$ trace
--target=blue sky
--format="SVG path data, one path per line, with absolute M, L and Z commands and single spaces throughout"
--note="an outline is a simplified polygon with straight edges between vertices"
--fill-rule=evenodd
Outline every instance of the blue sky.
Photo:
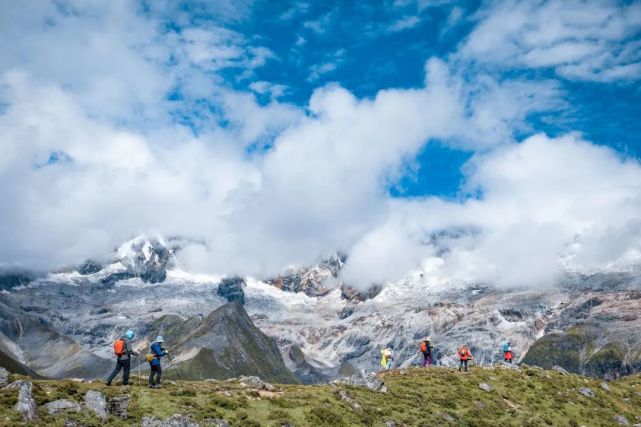
M 422 87 L 424 78 L 424 62 L 431 57 L 447 58 L 454 56 L 478 23 L 480 11 L 488 4 L 479 2 L 438 2 L 421 4 L 413 1 L 368 3 L 348 1 L 331 2 L 257 2 L 241 17 L 227 17 L 201 4 L 184 4 L 178 9 L 189 17 L 189 24 L 196 22 L 225 26 L 268 49 L 270 54 L 265 63 L 250 76 L 239 76 L 238 68 L 232 67 L 222 71 L 226 84 L 237 90 L 250 90 L 257 80 L 280 86 L 279 100 L 305 107 L 313 91 L 320 86 L 337 83 L 360 98 L 373 98 L 380 89 Z M 528 68 L 507 67 L 491 70 L 495 79 L 552 80 L 558 83 L 561 97 L 566 104 L 561 108 L 541 112 L 525 117 L 526 129 L 515 134 L 517 141 L 539 132 L 555 135 L 578 131 L 594 143 L 609 146 L 626 156 L 641 157 L 641 120 L 641 89 L 635 77 L 606 82 L 562 77 L 550 68 Z M 472 151 L 443 146 L 437 139 L 418 152 L 408 173 L 390 186 L 390 194 L 399 197 L 435 195 L 456 197 L 463 176 L 460 169 L 471 156 Z M 637 26 L 630 34 L 628 42 L 638 41 L 641 35 Z M 167 26 L 171 31 L 180 31 L 181 24 L 169 19 Z M 257 100 L 264 104 L 271 101 L 271 95 L 257 93 Z M 478 70 L 473 65 L 465 64 L 462 73 L 473 73 Z
M 196 1 L 111 1 L 43 0 L 41 2 L 0 2 L 0 197 L 0 233 L 6 242 L 0 249 L 0 266 L 24 266 L 47 269 L 108 257 L 113 248 L 137 233 L 187 237 L 191 243 L 178 255 L 182 269 L 219 274 L 247 274 L 263 277 L 292 264 L 309 264 L 337 250 L 350 256 L 344 279 L 356 285 L 399 280 L 417 268 L 428 281 L 495 281 L 511 285 L 548 283 L 563 269 L 587 270 L 613 268 L 641 261 L 641 124 L 641 3 L 625 1 L 478 1 L 385 0 L 378 2 L 335 2 L 240 0 Z

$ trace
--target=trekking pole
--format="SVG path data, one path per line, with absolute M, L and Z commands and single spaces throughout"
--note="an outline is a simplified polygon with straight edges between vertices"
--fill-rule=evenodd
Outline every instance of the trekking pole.
M 140 354 L 138 354 L 138 384 L 139 388 L 141 384 L 141 367 L 140 358 Z
M 169 366 L 174 367 L 175 365 L 173 359 L 168 355 L 170 354 L 166 354 L 167 357 L 170 363 L 167 368 L 171 367 Z M 176 379 L 180 380 L 179 373 L 178 375 L 178 370 L 175 370 L 176 374 Z

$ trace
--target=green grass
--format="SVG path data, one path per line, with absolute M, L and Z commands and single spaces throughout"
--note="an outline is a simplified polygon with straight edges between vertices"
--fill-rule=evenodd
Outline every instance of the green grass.
M 468 374 L 445 368 L 394 370 L 381 375 L 390 391 L 382 393 L 360 388 L 324 385 L 280 385 L 280 392 L 268 395 L 244 388 L 234 381 L 207 382 L 189 381 L 172 381 L 159 390 L 135 385 L 131 388 L 107 387 L 99 383 L 77 383 L 69 381 L 34 381 L 34 397 L 39 405 L 62 398 L 81 402 L 87 389 L 96 389 L 108 395 L 128 394 L 131 398 L 128 421 L 112 419 L 105 424 L 87 413 L 66 415 L 90 426 L 136 425 L 145 414 L 164 419 L 175 414 L 192 415 L 194 419 L 223 418 L 235 426 L 281 426 L 287 423 L 298 426 L 384 426 L 387 420 L 394 420 L 396 425 L 417 426 L 449 425 L 458 426 L 577 426 L 614 425 L 613 415 L 624 415 L 632 425 L 641 419 L 641 378 L 633 375 L 610 383 L 610 393 L 601 389 L 599 380 L 523 366 L 520 371 L 498 368 L 472 368 Z M 11 409 L 17 395 L 17 390 L 0 390 L 0 425 L 18 425 L 19 417 Z M 41 411 L 40 425 L 62 426 L 65 416 L 47 416 Z M 363 407 L 358 410 L 340 399 L 339 392 L 342 388 Z M 595 395 L 592 399 L 578 393 L 579 387 L 590 387 Z M 478 387 L 482 381 L 495 387 L 490 393 Z

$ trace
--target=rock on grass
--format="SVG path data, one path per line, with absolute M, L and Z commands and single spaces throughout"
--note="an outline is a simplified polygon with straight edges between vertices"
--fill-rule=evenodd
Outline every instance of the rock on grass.
M 273 385 L 264 381 L 260 378 L 256 376 L 242 376 L 238 379 L 241 384 L 251 388 L 259 390 L 274 391 L 276 390 Z
M 613 418 L 617 425 L 627 426 L 630 425 L 628 421 L 624 416 L 620 415 L 615 415 Z
M 339 394 L 340 398 L 351 406 L 356 410 L 360 410 L 361 406 L 359 402 L 349 396 L 346 391 L 340 389 Z
M 490 384 L 486 383 L 480 383 L 479 386 L 479 388 L 487 392 L 491 392 L 493 389 L 493 388 Z
M 17 388 L 19 391 L 18 401 L 13 408 L 16 412 L 20 413 L 24 421 L 35 421 L 38 417 L 37 405 L 32 395 L 33 386 L 31 382 L 27 380 L 18 380 L 6 387 L 11 388 Z
M 0 368 L 0 387 L 3 387 L 7 385 L 8 383 L 9 373 L 5 368 L 1 367 Z
M 52 415 L 56 415 L 65 412 L 80 412 L 82 408 L 80 404 L 65 399 L 61 399 L 52 402 L 46 403 L 44 407 L 48 414 Z
M 96 390 L 90 390 L 86 393 L 84 402 L 86 407 L 100 418 L 103 422 L 107 421 L 108 415 L 107 402 L 104 395 Z
M 190 416 L 185 416 L 177 414 L 164 420 L 161 420 L 153 416 L 149 416 L 143 417 L 141 426 L 144 427 L 200 427 L 199 424 L 192 420 Z
M 375 391 L 387 392 L 384 382 L 373 373 L 362 370 L 356 374 L 351 376 L 336 380 L 332 383 L 361 387 L 364 387 L 369 389 Z
M 120 396 L 114 396 L 108 400 L 109 413 L 114 416 L 118 418 L 126 419 L 128 415 L 129 395 L 122 395 Z
M 592 398 L 594 397 L 594 393 L 590 388 L 586 387 L 582 387 L 579 389 L 579 393 L 587 397 Z

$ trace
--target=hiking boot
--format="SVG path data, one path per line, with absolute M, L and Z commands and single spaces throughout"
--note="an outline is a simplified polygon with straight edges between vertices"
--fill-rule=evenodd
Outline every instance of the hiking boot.
M 157 388 L 157 386 L 153 384 L 148 384 L 148 388 Z
M 106 382 L 105 385 L 107 386 L 111 386 L 111 382 Z

